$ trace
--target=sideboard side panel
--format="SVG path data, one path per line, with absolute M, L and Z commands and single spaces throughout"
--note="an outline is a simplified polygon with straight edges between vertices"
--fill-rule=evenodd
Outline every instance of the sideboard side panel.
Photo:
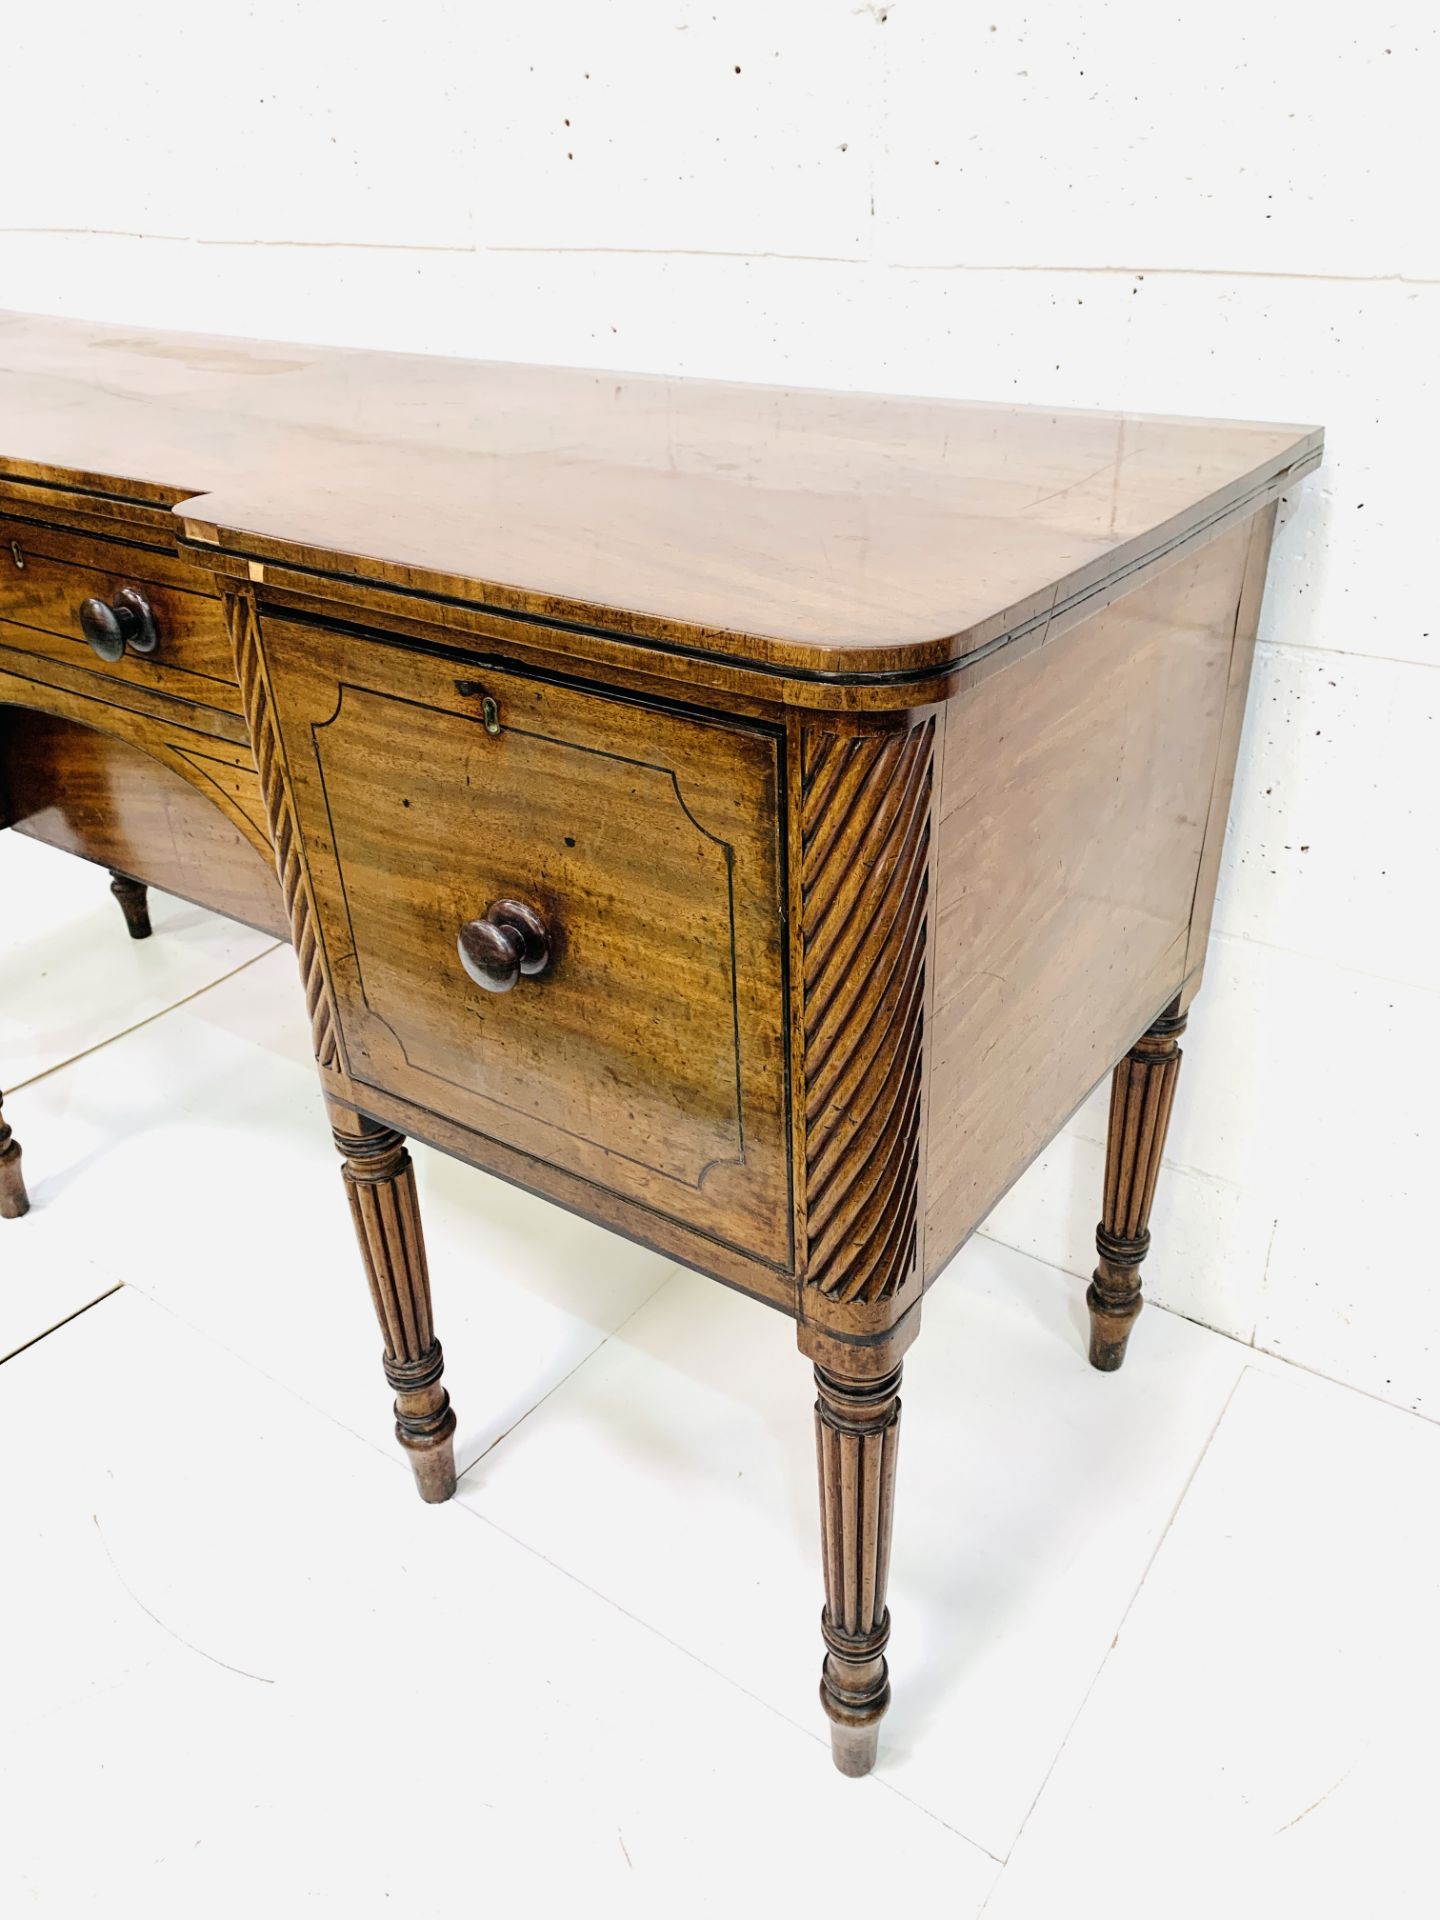
M 1231 659 L 1224 717 L 1195 896 L 1186 961 L 1186 980 L 1181 1003 L 1187 1006 L 1200 986 L 1215 899 L 1244 717 L 1278 504 L 1272 503 L 1253 518 Z
M 926 1278 L 934 1276 L 1199 963 L 1192 950 L 1192 922 L 1207 921 L 1245 687 L 1236 660 L 1268 529 L 1249 522 L 1214 540 L 1123 599 L 961 690 L 947 708 L 941 770 L 933 947 L 936 971 L 927 1162 Z

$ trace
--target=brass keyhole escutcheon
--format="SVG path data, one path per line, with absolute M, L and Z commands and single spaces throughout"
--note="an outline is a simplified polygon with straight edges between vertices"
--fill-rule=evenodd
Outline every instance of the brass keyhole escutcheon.
M 481 719 L 486 731 L 492 735 L 497 735 L 502 731 L 498 703 L 495 698 L 485 692 L 482 684 L 467 680 L 457 680 L 455 684 L 457 692 L 466 697 L 477 697 L 481 699 Z

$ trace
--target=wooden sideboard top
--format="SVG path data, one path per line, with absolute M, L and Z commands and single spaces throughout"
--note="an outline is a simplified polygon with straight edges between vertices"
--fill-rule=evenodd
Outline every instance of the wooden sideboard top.
M 539 616 L 789 672 L 835 678 L 925 678 L 1088 597 L 1201 531 L 1252 511 L 1320 461 L 1319 429 L 809 390 L 273 343 L 0 312 L 0 476 L 175 508 L 187 538 L 243 555 Z

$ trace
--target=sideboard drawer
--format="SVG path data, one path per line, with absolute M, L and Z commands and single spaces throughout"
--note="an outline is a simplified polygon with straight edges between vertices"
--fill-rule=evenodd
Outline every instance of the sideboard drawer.
M 264 649 L 350 1076 L 462 1126 L 788 1267 L 791 1260 L 779 735 L 774 730 L 650 706 L 489 666 L 477 667 L 307 624 L 264 619 Z M 536 913 L 549 936 L 548 964 L 496 991 L 475 983 L 456 950 L 460 932 L 509 899 Z M 491 915 L 474 951 L 506 958 Z
M 0 638 L 5 646 L 235 714 L 242 712 L 230 644 L 218 599 L 155 576 L 177 569 L 167 558 L 114 542 L 85 542 L 0 517 Z M 93 598 L 112 608 L 126 589 L 141 594 L 153 617 L 156 644 L 152 652 L 140 653 L 127 646 L 114 661 L 99 658 L 87 640 L 81 624 L 82 603 Z

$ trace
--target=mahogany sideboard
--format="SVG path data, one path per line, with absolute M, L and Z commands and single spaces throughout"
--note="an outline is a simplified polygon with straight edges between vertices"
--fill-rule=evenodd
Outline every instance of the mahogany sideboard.
M 405 1447 L 427 1501 L 453 1492 L 452 1430 L 407 1137 L 412 1134 L 746 1292 L 791 1318 L 814 1370 L 824 1596 L 821 1696 L 842 1771 L 868 1770 L 888 1697 L 886 1600 L 904 1353 L 919 1329 L 924 1290 L 1095 1085 L 1114 1071 L 1108 1156 L 1090 1304 L 1092 1365 L 1118 1368 L 1141 1303 L 1140 1272 L 1188 1007 L 1200 982 L 1277 499 L 1321 459 L 1319 430 L 736 385 L 207 338 L 12 314 L 0 317 L 0 821 L 110 869 L 132 933 L 145 934 L 149 883 L 291 939 Z M 0 1119 L 0 1214 L 24 1214 L 19 1143 Z

